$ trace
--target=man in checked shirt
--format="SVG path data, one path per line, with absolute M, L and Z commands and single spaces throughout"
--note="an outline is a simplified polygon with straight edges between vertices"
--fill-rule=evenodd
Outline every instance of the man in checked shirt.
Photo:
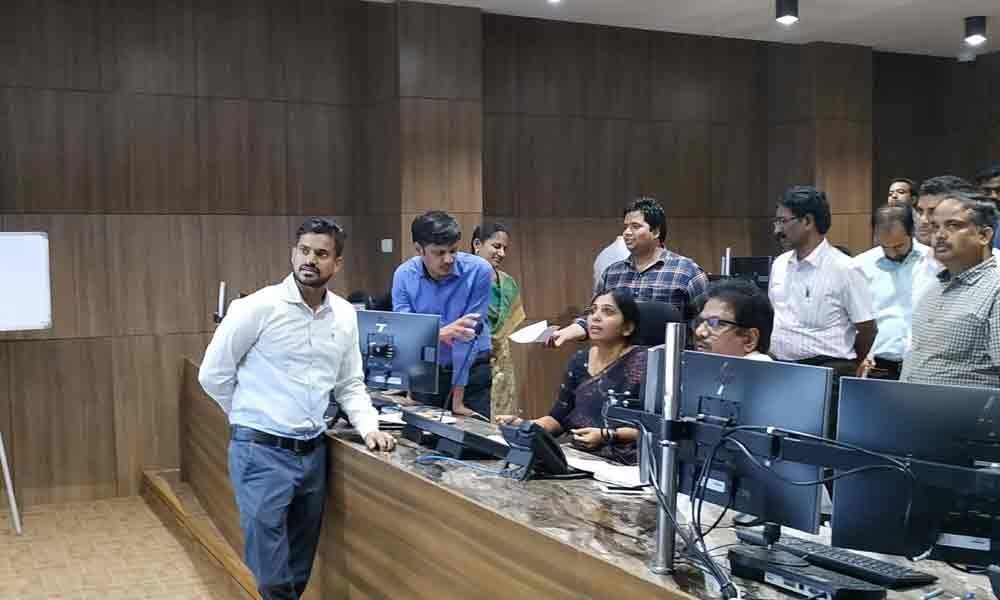
M 707 288 L 708 279 L 703 270 L 693 260 L 665 249 L 666 229 L 664 209 L 656 200 L 650 197 L 639 197 L 625 209 L 623 238 L 630 255 L 627 259 L 611 264 L 604 272 L 594 292 L 595 296 L 612 290 L 624 288 L 631 291 L 636 300 L 665 302 L 674 305 L 687 322 L 697 316 L 699 300 Z M 548 345 L 558 347 L 568 341 L 587 339 L 585 319 L 579 318 L 571 324 L 557 331 L 549 340 Z

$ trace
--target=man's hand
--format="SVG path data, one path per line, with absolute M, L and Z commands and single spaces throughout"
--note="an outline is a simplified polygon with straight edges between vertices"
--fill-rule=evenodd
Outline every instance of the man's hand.
M 463 316 L 452 323 L 440 329 L 439 334 L 439 341 L 451 346 L 456 339 L 466 342 L 472 340 L 475 336 L 475 329 L 478 323 L 480 317 L 480 313 L 471 313 Z
M 605 445 L 605 441 L 602 436 L 601 429 L 592 427 L 571 429 L 572 439 L 573 446 L 579 449 L 590 451 L 595 450 Z
M 556 347 L 560 347 L 566 342 L 586 339 L 586 331 L 579 324 L 573 323 L 553 333 L 551 337 L 546 341 L 545 346 L 551 348 Z
M 523 419 L 517 416 L 513 415 L 499 415 L 494 417 L 494 420 L 497 424 L 511 426 L 519 426 L 523 421 Z
M 391 434 L 381 431 L 375 431 L 365 435 L 365 441 L 369 450 L 377 450 L 384 452 L 392 451 L 396 444 L 395 439 Z

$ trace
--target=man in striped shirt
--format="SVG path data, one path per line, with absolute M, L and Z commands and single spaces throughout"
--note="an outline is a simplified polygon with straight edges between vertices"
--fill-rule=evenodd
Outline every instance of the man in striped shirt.
M 787 252 L 777 257 L 772 265 L 769 294 L 776 313 L 770 351 L 780 360 L 834 368 L 834 399 L 839 376 L 857 374 L 859 361 L 868 355 L 877 333 L 871 295 L 865 276 L 849 257 L 830 245 L 825 236 L 831 224 L 830 208 L 825 193 L 808 186 L 796 186 L 787 190 L 779 200 L 773 225 L 775 235 Z
M 630 255 L 627 259 L 611 264 L 604 272 L 594 291 L 595 295 L 622 288 L 630 290 L 637 300 L 671 303 L 687 321 L 698 315 L 698 301 L 707 288 L 708 278 L 700 267 L 691 259 L 665 249 L 666 230 L 664 209 L 654 198 L 640 197 L 630 204 L 624 212 L 624 230 L 622 236 Z M 586 319 L 580 318 L 573 323 L 557 331 L 550 339 L 548 345 L 557 347 L 568 341 L 586 339 Z

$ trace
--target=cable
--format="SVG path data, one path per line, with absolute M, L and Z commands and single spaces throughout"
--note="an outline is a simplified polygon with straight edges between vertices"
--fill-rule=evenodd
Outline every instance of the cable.
M 954 569 L 967 574 L 982 575 L 986 573 L 986 569 L 983 568 L 971 567 L 967 565 L 963 565 L 950 562 L 945 562 L 948 566 Z
M 513 474 L 525 467 L 494 469 L 489 469 L 470 462 L 439 454 L 427 454 L 419 455 L 415 460 L 418 464 L 426 464 L 437 461 L 455 464 L 472 469 L 478 472 L 493 476 L 508 478 L 513 477 Z

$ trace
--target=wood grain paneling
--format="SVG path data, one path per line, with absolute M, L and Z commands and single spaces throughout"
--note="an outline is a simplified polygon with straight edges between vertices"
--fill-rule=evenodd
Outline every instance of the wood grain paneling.
M 224 212 L 243 213 L 248 212 L 249 107 L 245 100 L 232 100 L 200 99 L 197 106 L 198 154 L 198 189 L 200 196 L 199 207 L 211 207 L 213 212 Z
M 364 109 L 364 143 L 365 163 L 362 198 L 364 200 L 355 207 L 358 214 L 378 215 L 395 215 L 399 213 L 401 202 L 400 135 L 400 115 L 398 102 L 384 102 Z
M 289 212 L 287 168 L 288 147 L 287 140 L 287 105 L 283 103 L 251 101 L 248 105 L 247 146 L 247 162 L 248 178 L 246 206 L 251 214 L 281 214 Z
M 522 116 L 519 120 L 517 159 L 517 214 L 522 217 L 538 217 L 569 216 L 575 214 L 577 205 L 586 192 L 582 187 L 585 180 L 586 160 L 587 121 L 580 118 Z
M 816 185 L 827 193 L 833 213 L 859 213 L 870 214 L 872 205 L 871 191 L 872 163 L 872 122 L 816 120 Z
M 286 65 L 288 81 L 288 92 L 291 99 L 312 102 L 339 104 L 356 104 L 360 97 L 360 57 L 362 45 L 356 36 L 362 29 L 362 13 L 356 0 L 294 0 L 285 5 L 284 10 L 298 11 L 298 23 L 291 46 L 291 58 Z
M 488 114 L 497 113 L 513 113 L 517 111 L 519 94 L 518 29 L 522 20 L 516 17 L 484 13 L 482 17 L 483 41 L 483 96 L 484 112 Z
M 478 8 L 439 5 L 404 1 L 397 4 L 397 18 L 399 53 L 399 94 L 403 97 L 478 100 L 482 97 L 482 35 L 481 12 Z
M 269 0 L 251 0 L 243 2 L 247 13 L 246 30 L 246 41 L 242 51 L 243 76 L 246 96 L 250 98 L 271 99 L 284 99 L 288 97 L 288 68 L 298 29 L 298 14 L 284 3 L 276 3 Z
M 683 123 L 657 122 L 650 125 L 648 133 L 649 154 L 644 192 L 651 194 L 663 204 L 668 217 L 704 215 L 709 204 L 711 191 L 711 126 L 707 123 Z
M 594 28 L 593 42 L 594 46 L 593 55 L 595 60 L 585 79 L 584 96 L 585 113 L 590 117 L 628 119 L 646 119 L 650 113 L 650 33 L 640 30 L 609 27 Z
M 362 87 L 362 100 L 372 104 L 398 98 L 399 94 L 399 78 L 398 74 L 399 64 L 398 39 L 396 27 L 396 6 L 392 4 L 372 2 L 361 2 L 365 29 L 365 71 L 361 81 Z
M 117 37 L 119 84 L 123 90 L 128 91 L 193 95 L 196 91 L 195 26 L 192 0 L 136 0 L 120 3 L 118 8 Z
M 560 386 L 563 382 L 569 362 L 574 353 L 587 347 L 586 344 L 571 343 L 559 348 L 552 349 L 534 345 L 526 345 L 512 344 L 512 354 L 515 364 L 518 387 L 520 391 L 518 396 L 519 406 L 525 418 L 536 418 L 550 414 L 558 398 Z
M 766 199 L 766 186 L 767 156 L 759 150 L 764 146 L 765 127 L 762 122 L 733 122 L 724 124 L 718 123 L 711 125 L 711 201 L 710 215 L 717 217 L 736 217 L 769 215 L 773 211 Z
M 437 208 L 458 212 L 482 212 L 482 120 L 481 103 L 474 102 L 402 98 L 400 102 L 400 144 L 401 204 L 403 212 L 415 212 L 421 209 Z
M 767 86 L 768 120 L 773 123 L 783 123 L 815 118 L 815 98 L 816 90 L 812 62 L 803 47 L 794 45 L 773 43 L 767 45 Z
M 50 1 L 10 0 L 0 10 L 0 85 L 10 85 L 57 89 L 96 90 L 110 90 L 114 85 L 115 72 L 114 31 L 114 4 L 109 0 L 83 0 L 72 2 Z
M 518 53 L 517 57 L 519 92 L 518 112 L 533 115 L 579 115 L 584 114 L 587 71 L 578 66 L 594 64 L 593 28 L 562 22 L 526 19 L 519 23 Z
M 127 194 L 115 200 L 114 211 L 136 213 L 200 212 L 198 188 L 198 139 L 196 123 L 197 99 L 167 96 L 127 95 L 120 97 L 120 124 L 118 128 L 119 143 L 128 162 L 120 167 L 127 172 Z
M 483 210 L 487 215 L 512 216 L 516 214 L 518 205 L 517 199 L 518 189 L 518 118 L 510 115 L 488 115 L 484 115 L 483 140 Z
M 308 104 L 289 104 L 288 109 L 288 202 L 291 214 L 327 213 L 354 214 L 357 190 L 355 175 L 359 168 L 360 142 L 361 129 L 357 110 L 344 107 Z
M 748 40 L 726 39 L 720 38 L 712 40 L 709 70 L 711 81 L 711 120 L 716 123 L 724 122 L 762 120 L 766 118 L 767 55 L 765 45 Z
M 115 318 L 115 335 L 133 335 L 183 333 L 204 331 L 206 320 L 215 309 L 215 303 L 203 303 L 203 276 L 205 260 L 201 253 L 201 230 L 199 217 L 191 215 L 108 215 L 108 232 L 111 248 L 111 280 L 117 284 L 112 291 L 112 302 Z
M 136 336 L 120 337 L 112 339 L 114 412 L 113 416 L 118 495 L 136 495 L 141 488 L 142 470 L 152 468 L 180 468 L 180 400 L 182 384 L 184 355 L 200 361 L 201 356 L 210 339 L 210 334 L 186 334 L 166 336 Z
M 872 112 L 872 89 L 873 73 L 872 52 L 870 48 L 842 44 L 816 43 L 807 47 L 816 81 L 816 119 L 825 119 L 863 121 L 870 121 Z
M 766 204 L 770 206 L 772 211 L 778 196 L 789 187 L 795 185 L 812 185 L 815 178 L 815 158 L 816 154 L 815 139 L 815 124 L 807 121 L 769 125 L 767 150 L 768 154 L 768 176 Z
M 620 216 L 622 207 L 627 204 L 628 176 L 628 163 L 629 155 L 627 149 L 630 131 L 630 122 L 623 120 L 595 120 L 587 120 L 587 136 L 585 156 L 585 195 L 577 200 L 575 210 L 570 214 L 580 217 L 613 217 Z
M 7 188 L 13 193 L 10 209 L 31 212 L 64 212 L 99 211 L 106 209 L 111 194 L 117 190 L 120 181 L 113 169 L 111 152 L 113 148 L 112 105 L 106 94 L 15 88 L 8 88 L 2 93 L 8 138 L 4 155 Z
M 110 339 L 23 341 L 9 343 L 10 371 L 10 395 L 13 400 L 12 421 L 15 468 L 18 478 L 16 490 L 24 507 L 46 503 L 86 500 L 113 496 L 117 493 L 112 378 L 112 344 Z
M 653 36 L 651 48 L 651 89 L 652 119 L 657 120 L 684 121 L 708 121 L 711 116 L 712 99 L 711 88 L 710 60 L 712 41 L 702 37 L 677 34 L 659 34 Z
M 831 227 L 828 233 L 828 238 L 832 244 L 845 246 L 850 250 L 852 255 L 856 255 L 873 247 L 870 214 L 833 214 Z
M 239 0 L 209 0 L 198 2 L 195 17 L 197 92 L 198 96 L 221 96 L 233 98 L 243 97 L 246 89 L 244 75 L 244 49 L 247 43 L 247 21 L 246 2 Z
M 5 220 L 6 231 L 40 231 L 48 233 L 49 245 L 51 294 L 53 323 L 51 329 L 35 332 L 0 334 L 6 338 L 28 339 L 101 337 L 113 335 L 115 319 L 112 298 L 113 292 L 111 275 L 108 268 L 111 257 L 106 216 L 100 215 L 8 215 Z

